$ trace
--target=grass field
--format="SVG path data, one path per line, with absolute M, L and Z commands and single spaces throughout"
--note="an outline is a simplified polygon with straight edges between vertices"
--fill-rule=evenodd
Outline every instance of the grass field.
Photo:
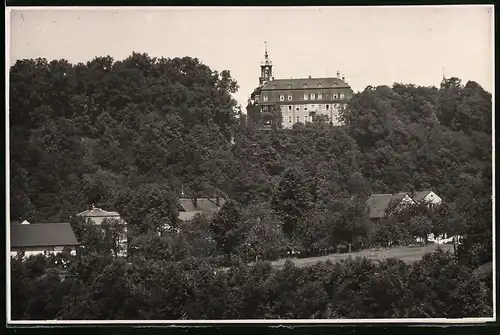
M 438 245 L 434 244 L 431 244 L 424 247 L 415 246 L 413 247 L 403 247 L 387 249 L 369 249 L 354 253 L 336 254 L 332 254 L 325 256 L 297 259 L 291 259 L 295 265 L 301 267 L 313 264 L 315 263 L 329 260 L 334 263 L 350 257 L 355 258 L 360 257 L 364 257 L 375 260 L 383 260 L 391 258 L 396 258 L 408 263 L 416 261 L 422 258 L 425 254 L 435 252 L 439 246 L 446 251 L 453 252 L 453 246 L 449 244 Z M 282 259 L 274 262 L 272 262 L 273 267 L 279 268 L 283 266 L 286 260 Z

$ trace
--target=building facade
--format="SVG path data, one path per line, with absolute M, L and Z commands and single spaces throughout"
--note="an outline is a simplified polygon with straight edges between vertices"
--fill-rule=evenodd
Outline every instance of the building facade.
M 10 230 L 10 256 L 13 257 L 17 256 L 26 257 L 37 255 L 44 255 L 57 254 L 67 250 L 75 256 L 79 244 L 70 223 L 39 223 L 31 224 L 25 220 L 22 224 L 12 223 Z
M 109 220 L 109 222 L 117 226 L 113 226 L 113 231 L 116 235 L 116 242 L 117 256 L 126 257 L 128 252 L 128 246 L 129 234 L 127 228 L 127 223 L 121 218 L 119 213 L 105 210 L 92 206 L 92 208 L 83 212 L 77 214 L 77 216 L 84 218 L 86 222 L 95 225 L 103 227 L 104 220 Z
M 248 101 L 247 110 L 247 115 L 249 123 L 257 124 L 265 128 L 290 128 L 297 123 L 305 123 L 313 121 L 316 116 L 324 114 L 333 125 L 342 125 L 340 114 L 353 94 L 351 87 L 345 82 L 345 78 L 340 76 L 340 71 L 335 78 L 319 78 L 277 79 L 273 78 L 273 66 L 268 54 L 266 46 L 265 58 L 261 65 L 261 74 L 259 78 L 259 85 L 252 93 Z

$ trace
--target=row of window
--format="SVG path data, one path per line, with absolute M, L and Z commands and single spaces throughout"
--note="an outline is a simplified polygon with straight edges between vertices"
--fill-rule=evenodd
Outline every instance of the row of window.
M 287 106 L 287 109 L 290 113 L 293 109 L 292 108 L 292 105 L 284 106 L 286 105 L 281 105 L 281 108 L 282 112 L 285 112 Z M 328 111 L 330 107 L 330 105 L 326 104 L 327 105 L 319 104 L 318 107 L 319 110 L 326 110 Z M 316 105 L 313 104 L 309 106 L 312 110 L 316 109 Z M 339 104 L 335 104 L 334 107 L 338 109 L 339 109 L 341 105 Z M 302 108 L 306 111 L 308 110 L 308 106 L 306 105 Z M 300 107 L 296 106 L 295 110 L 298 111 L 300 110 Z
M 321 100 L 323 99 L 323 95 L 322 93 L 314 94 L 316 93 L 307 94 L 309 93 L 304 93 L 303 98 L 303 100 Z M 331 95 L 333 99 L 345 99 L 345 95 L 344 93 L 340 93 L 340 94 L 335 93 Z M 280 101 L 285 101 L 285 95 L 281 93 L 280 97 Z M 288 94 L 287 98 L 289 101 L 293 100 L 292 94 Z M 269 96 L 265 95 L 264 94 L 263 99 L 264 101 L 268 101 Z
M 303 117 L 304 122 L 308 122 L 311 121 L 311 122 L 313 121 L 313 117 L 311 116 L 307 116 L 307 115 Z M 296 123 L 301 122 L 300 120 L 300 116 L 296 116 Z M 292 118 L 290 115 L 288 118 L 288 123 L 292 123 Z
M 308 86 L 307 83 L 304 83 L 302 87 L 305 88 L 309 87 Z M 319 88 L 323 87 L 322 86 L 322 83 L 318 83 L 317 86 Z M 289 84 L 288 83 L 287 88 L 291 89 L 293 85 Z M 272 87 L 273 89 L 277 87 L 276 86 L 275 84 L 272 84 Z M 334 86 L 338 86 L 338 83 L 334 82 L 333 85 Z

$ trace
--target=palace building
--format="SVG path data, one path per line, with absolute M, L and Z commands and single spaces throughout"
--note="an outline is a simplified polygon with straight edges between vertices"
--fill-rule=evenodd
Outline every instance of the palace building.
M 265 57 L 261 64 L 261 74 L 259 80 L 259 85 L 253 92 L 248 100 L 247 111 L 248 122 L 266 128 L 292 128 L 293 124 L 311 122 L 318 115 L 325 115 L 333 125 L 341 125 L 340 113 L 353 94 L 351 87 L 345 82 L 345 78 L 340 76 L 340 71 L 335 78 L 316 78 L 286 79 L 274 79 L 273 74 L 273 66 L 268 54 L 266 44 Z M 281 110 L 281 120 L 277 116 Z

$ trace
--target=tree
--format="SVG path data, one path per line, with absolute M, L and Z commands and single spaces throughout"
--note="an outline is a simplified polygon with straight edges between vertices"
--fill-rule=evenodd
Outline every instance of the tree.
M 298 171 L 292 168 L 290 168 L 283 173 L 273 195 L 272 202 L 273 207 L 283 220 L 283 230 L 288 237 L 292 237 L 297 227 L 299 221 L 306 212 L 309 207 L 309 197 L 304 184 L 302 177 Z
M 229 201 L 215 214 L 210 223 L 210 230 L 213 234 L 215 240 L 217 244 L 218 250 L 229 258 L 235 252 L 238 245 L 240 244 L 244 237 L 241 233 L 241 213 L 238 205 L 234 201 Z

